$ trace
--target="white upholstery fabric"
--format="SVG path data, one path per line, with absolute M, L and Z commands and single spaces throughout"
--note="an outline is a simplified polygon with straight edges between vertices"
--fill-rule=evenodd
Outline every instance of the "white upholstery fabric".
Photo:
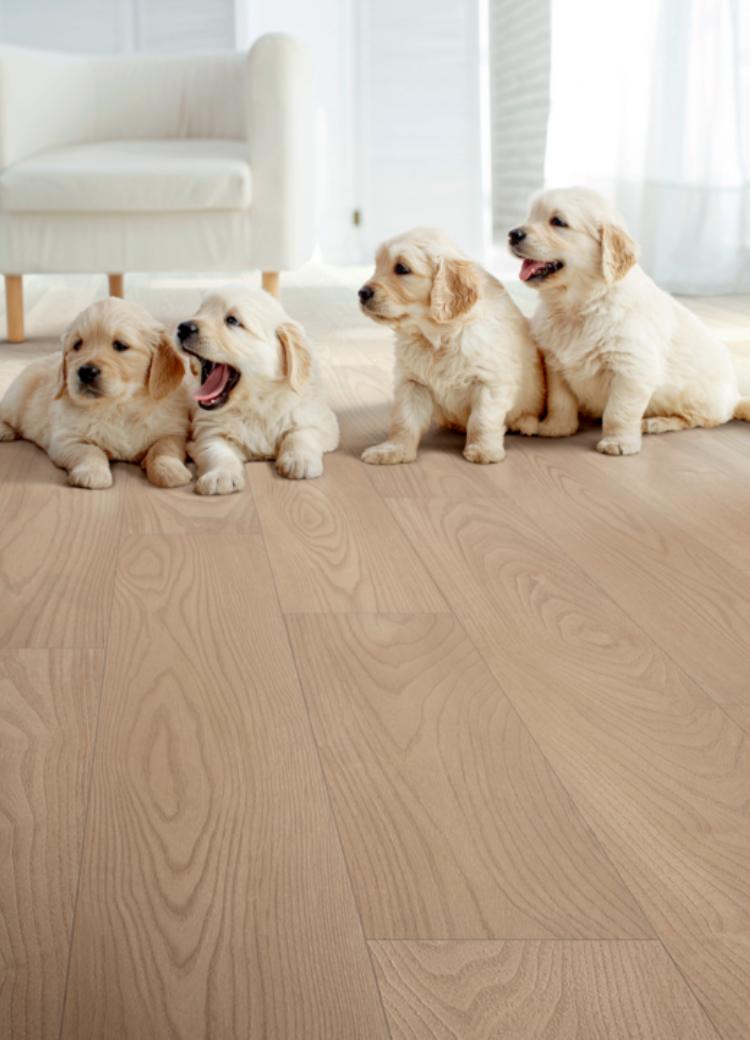
M 260 38 L 247 54 L 72 56 L 0 46 L 0 271 L 5 273 L 176 270 L 285 270 L 309 260 L 314 242 L 314 204 L 313 93 L 309 63 L 304 48 L 290 36 L 273 34 Z
M 70 146 L 43 152 L 13 165 L 0 175 L 0 208 L 9 211 L 115 211 L 157 211 L 215 209 L 246 209 L 252 196 L 246 141 L 184 139 L 163 141 L 119 141 Z

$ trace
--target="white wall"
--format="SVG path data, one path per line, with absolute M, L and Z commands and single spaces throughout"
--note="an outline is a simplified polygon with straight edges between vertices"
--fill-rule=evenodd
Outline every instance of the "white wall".
M 359 172 L 364 248 L 368 255 L 383 238 L 416 225 L 440 226 L 471 254 L 484 258 L 489 240 L 489 186 L 485 178 L 481 92 L 482 78 L 480 47 L 482 5 L 476 0 L 361 0 L 358 33 L 360 167 Z
M 139 50 L 217 49 L 235 46 L 235 0 L 0 0 L 0 41 L 44 49 L 106 53 Z
M 491 128 L 493 215 L 494 232 L 498 243 L 504 243 L 508 230 L 522 221 L 526 214 L 530 194 L 543 186 L 549 109 L 550 63 L 550 0 L 536 0 L 532 3 L 520 3 L 516 0 L 489 0 L 491 95 Z

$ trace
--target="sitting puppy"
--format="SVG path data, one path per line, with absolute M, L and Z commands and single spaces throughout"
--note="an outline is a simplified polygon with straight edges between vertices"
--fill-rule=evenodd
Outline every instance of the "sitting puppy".
M 636 246 L 608 201 L 592 190 L 575 188 L 542 192 L 534 199 L 527 223 L 509 232 L 510 251 L 523 260 L 520 278 L 540 291 L 541 300 L 532 321 L 532 330 L 545 355 L 548 372 L 548 413 L 537 433 L 558 438 L 576 432 L 579 411 L 603 421 L 603 435 L 596 448 L 608 455 L 630 455 L 640 451 L 642 433 L 656 433 L 719 425 L 733 418 L 750 419 L 750 398 L 741 398 L 737 377 L 728 348 L 689 311 L 657 286 L 636 263 Z
M 182 350 L 191 356 L 191 367 L 200 380 L 193 410 L 193 441 L 189 450 L 199 469 L 195 491 L 201 494 L 228 494 L 244 487 L 244 461 L 275 458 L 278 473 L 292 479 L 319 477 L 323 472 L 323 454 L 338 447 L 339 433 L 337 419 L 325 400 L 317 363 L 303 329 L 288 317 L 278 302 L 269 293 L 240 286 L 229 286 L 206 296 L 196 316 L 180 324 L 177 333 Z
M 527 322 L 496 278 L 468 259 L 437 230 L 415 229 L 386 242 L 378 249 L 374 275 L 359 291 L 360 308 L 372 320 L 392 326 L 396 334 L 395 399 L 387 441 L 365 450 L 361 457 L 366 464 L 397 464 L 415 460 L 420 439 L 432 421 L 467 432 L 463 456 L 472 463 L 497 463 L 505 457 L 504 436 L 507 429 L 533 432 L 544 405 L 545 385 L 543 362 L 529 332 Z
M 164 329 L 141 307 L 114 297 L 93 303 L 78 316 L 63 336 L 63 357 L 51 356 L 31 363 L 10 386 L 0 405 L 0 441 L 21 437 L 39 445 L 56 465 L 67 471 L 70 484 L 85 488 L 107 488 L 113 483 L 109 460 L 141 462 L 150 482 L 163 488 L 187 484 L 192 477 L 185 463 L 189 418 L 189 396 L 183 382 L 186 368 Z

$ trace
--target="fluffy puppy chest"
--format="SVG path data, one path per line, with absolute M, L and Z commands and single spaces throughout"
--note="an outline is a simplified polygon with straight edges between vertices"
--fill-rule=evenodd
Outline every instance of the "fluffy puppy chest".
M 74 430 L 78 440 L 95 445 L 101 449 L 110 459 L 131 462 L 140 462 L 150 447 L 162 437 L 173 435 L 186 435 L 188 416 L 187 401 L 178 393 L 171 398 L 155 403 L 135 401 L 104 408 L 97 405 L 89 410 L 68 403 L 68 415 L 72 417 L 72 422 L 65 424 L 66 428 Z
M 228 405 L 216 412 L 206 412 L 196 408 L 193 415 L 194 437 L 214 433 L 228 440 L 241 450 L 246 459 L 268 459 L 275 458 L 282 438 L 294 424 L 294 402 L 288 394 L 278 394 L 259 400 L 255 406 L 246 401 L 240 406 Z
M 499 359 L 481 343 L 473 344 L 470 335 L 450 340 L 444 345 L 435 347 L 422 337 L 399 339 L 397 353 L 397 369 L 404 376 L 428 387 L 437 405 L 447 420 L 465 425 L 471 409 L 472 397 L 477 385 L 481 383 L 495 385 L 509 381 L 517 383 L 519 375 L 515 365 L 501 366 Z

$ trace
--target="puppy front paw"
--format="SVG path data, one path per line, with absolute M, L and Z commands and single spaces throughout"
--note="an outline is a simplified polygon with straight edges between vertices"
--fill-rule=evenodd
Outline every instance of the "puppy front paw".
M 533 436 L 538 434 L 540 425 L 538 417 L 530 414 L 521 416 L 513 425 L 511 428 L 525 436 Z
M 632 436 L 606 436 L 599 440 L 596 446 L 597 451 L 604 454 L 618 456 L 633 455 L 639 453 L 641 446 L 641 440 L 640 435 Z
M 68 481 L 70 485 L 88 489 L 104 489 L 112 486 L 113 478 L 109 465 L 105 463 L 101 465 L 82 464 L 74 467 L 68 474 Z
M 244 475 L 240 472 L 217 470 L 209 470 L 196 481 L 195 492 L 202 495 L 223 495 L 241 491 L 244 487 Z
M 468 461 L 475 464 L 492 464 L 500 462 L 504 460 L 506 456 L 506 452 L 502 444 L 488 446 L 477 443 L 473 443 L 465 446 L 463 453 L 464 458 Z
M 16 437 L 15 432 L 11 426 L 2 420 L 0 420 L 0 442 L 13 441 Z
M 165 488 L 173 488 L 186 485 L 192 480 L 191 472 L 181 460 L 175 457 L 163 456 L 150 465 L 147 471 L 149 482 L 158 487 Z
M 379 444 L 365 449 L 361 456 L 363 462 L 370 465 L 392 465 L 410 462 L 416 460 L 416 450 L 408 450 L 402 445 L 394 442 L 386 441 Z
M 281 454 L 276 461 L 276 469 L 279 474 L 289 479 L 314 479 L 320 477 L 323 473 L 323 459 L 321 454 L 290 451 Z
M 538 435 L 543 437 L 552 438 L 560 438 L 574 435 L 578 429 L 578 423 L 577 419 L 573 421 L 562 421 L 553 417 L 546 417 L 538 426 Z

